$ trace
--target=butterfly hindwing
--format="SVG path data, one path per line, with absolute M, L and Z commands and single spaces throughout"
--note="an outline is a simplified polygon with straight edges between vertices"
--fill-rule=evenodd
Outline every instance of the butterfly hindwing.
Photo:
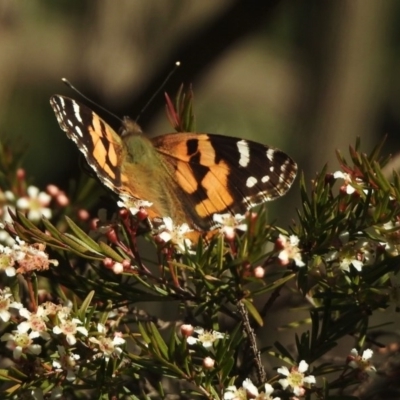
M 198 227 L 210 229 L 215 225 L 212 219 L 212 214 L 219 213 L 243 214 L 246 210 L 261 203 L 272 200 L 285 194 L 291 185 L 296 175 L 297 166 L 291 158 L 279 150 L 251 141 L 213 134 L 178 133 L 165 135 L 152 139 L 154 146 L 164 157 L 168 163 L 174 165 L 174 179 L 178 184 L 185 199 L 184 203 L 189 204 L 194 221 Z

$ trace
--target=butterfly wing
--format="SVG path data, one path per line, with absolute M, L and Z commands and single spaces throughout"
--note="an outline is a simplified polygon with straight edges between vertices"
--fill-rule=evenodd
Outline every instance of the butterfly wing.
M 104 184 L 112 190 L 119 194 L 127 194 L 132 197 L 136 196 L 126 187 L 127 179 L 120 167 L 121 164 L 126 157 L 126 147 L 123 141 L 117 133 L 95 113 L 89 108 L 71 99 L 63 96 L 55 95 L 51 97 L 50 102 L 56 115 L 60 127 L 66 132 L 67 136 L 75 142 L 80 150 L 85 156 L 88 163 L 93 169 Z
M 215 213 L 242 213 L 254 206 L 281 196 L 289 189 L 296 175 L 297 167 L 291 158 L 279 150 L 250 141 L 218 135 L 187 133 L 177 133 L 160 136 L 150 141 L 142 136 L 139 128 L 132 121 L 124 120 L 124 135 L 123 139 L 108 125 L 89 108 L 71 99 L 56 95 L 50 100 L 61 128 L 65 131 L 68 137 L 74 141 L 102 182 L 117 194 L 153 202 L 153 206 L 149 210 L 150 218 L 171 216 L 178 225 L 186 221 L 201 230 L 209 230 L 216 226 L 212 217 Z
M 204 230 L 208 230 L 216 226 L 211 216 L 216 213 L 243 213 L 250 208 L 262 203 L 279 197 L 286 193 L 295 179 L 297 168 L 296 163 L 282 151 L 255 142 L 220 135 L 187 133 L 178 133 L 165 135 L 154 138 L 152 142 L 162 156 L 166 159 L 166 163 L 174 166 L 172 179 L 176 182 L 182 193 L 182 203 L 186 208 L 186 212 L 191 218 L 196 226 Z

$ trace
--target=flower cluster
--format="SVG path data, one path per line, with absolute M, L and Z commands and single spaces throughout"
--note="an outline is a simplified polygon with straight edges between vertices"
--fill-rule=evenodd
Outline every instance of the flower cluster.
M 58 261 L 53 259 L 48 259 L 48 254 L 44 252 L 45 248 L 44 244 L 39 243 L 35 245 L 28 245 L 17 237 L 16 242 L 12 247 L 0 245 L 0 270 L 3 270 L 7 276 L 13 276 L 17 273 L 24 274 L 35 271 L 45 270 L 49 269 L 51 263 L 56 266 L 58 265 Z
M 361 272 L 364 266 L 369 266 L 374 264 L 378 255 L 386 251 L 386 243 L 377 241 L 363 237 L 353 241 L 349 241 L 349 232 L 345 232 L 340 235 L 341 248 L 331 251 L 325 255 L 325 261 L 333 264 L 337 264 L 342 271 L 349 272 L 350 270 L 350 266 L 352 266 L 359 272 Z
M 283 390 L 289 389 L 296 396 L 305 396 L 306 390 L 316 383 L 316 378 L 312 375 L 305 376 L 305 373 L 308 369 L 308 365 L 304 360 L 300 362 L 299 367 L 292 367 L 290 371 L 287 367 L 278 368 L 278 373 L 286 377 L 279 380 L 279 383 Z M 235 386 L 228 386 L 225 391 L 223 399 L 226 400 L 245 400 L 249 399 L 264 400 L 280 400 L 280 397 L 272 397 L 272 393 L 275 391 L 271 384 L 266 383 L 264 386 L 264 390 L 260 392 L 248 378 L 243 381 L 242 386 L 238 388 Z
M 59 375 L 64 376 L 66 380 L 71 382 L 76 379 L 75 373 L 82 363 L 81 356 L 77 351 L 76 343 L 80 340 L 85 346 L 81 349 L 85 349 L 85 356 L 87 360 L 87 349 L 91 350 L 94 358 L 104 358 L 107 362 L 111 357 L 119 358 L 123 351 L 121 347 L 126 341 L 120 332 L 109 333 L 104 324 L 98 324 L 97 328 L 89 331 L 82 320 L 74 316 L 72 308 L 50 302 L 46 302 L 38 306 L 35 312 L 31 312 L 13 299 L 10 289 L 6 288 L 0 294 L 0 318 L 7 323 L 12 317 L 12 330 L 2 335 L 0 339 L 12 353 L 12 357 L 16 362 L 27 355 L 38 356 L 42 354 L 44 341 L 47 353 L 52 346 L 58 350 L 51 356 L 53 370 Z

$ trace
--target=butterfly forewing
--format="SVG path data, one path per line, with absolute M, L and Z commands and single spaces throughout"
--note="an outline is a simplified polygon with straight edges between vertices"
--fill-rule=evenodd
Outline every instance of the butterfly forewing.
M 102 182 L 111 189 L 115 191 L 120 192 L 124 179 L 120 166 L 126 151 L 123 141 L 113 129 L 87 107 L 71 99 L 62 96 L 54 95 L 50 100 L 60 126 L 66 133 L 68 137 L 76 143 L 80 151 L 84 154 L 87 161 L 94 170 Z

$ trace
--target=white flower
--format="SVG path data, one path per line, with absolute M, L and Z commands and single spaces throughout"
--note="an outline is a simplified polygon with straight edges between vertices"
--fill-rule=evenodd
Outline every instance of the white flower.
M 79 319 L 73 318 L 69 320 L 60 319 L 60 324 L 53 327 L 53 333 L 58 334 L 63 333 L 66 337 L 68 344 L 72 346 L 76 343 L 76 338 L 75 336 L 78 332 L 87 337 L 88 333 L 86 328 L 77 326 L 82 323 Z
M 39 221 L 42 216 L 48 219 L 50 219 L 52 215 L 51 209 L 47 207 L 50 203 L 51 199 L 50 195 L 44 192 L 40 192 L 38 188 L 34 186 L 28 186 L 27 191 L 28 197 L 23 197 L 18 199 L 16 203 L 17 208 L 23 210 L 28 210 L 28 219 L 35 221 Z
M 163 220 L 163 225 L 161 228 L 162 232 L 158 236 L 162 241 L 166 243 L 170 242 L 176 246 L 178 251 L 183 252 L 185 251 L 185 248 L 189 248 L 191 245 L 191 240 L 184 236 L 188 233 L 192 231 L 186 223 L 179 226 L 175 226 L 171 218 L 166 216 Z
M 40 337 L 45 340 L 50 340 L 50 335 L 47 330 L 46 322 L 49 320 L 45 311 L 43 307 L 39 306 L 36 313 L 32 313 L 25 308 L 20 308 L 19 312 L 21 316 L 28 320 L 21 322 L 18 326 L 18 330 L 21 332 L 27 332 L 31 329 L 31 338 Z
M 342 172 L 343 171 L 336 171 L 333 175 L 334 178 L 337 179 L 342 179 L 345 181 L 344 184 L 346 191 L 346 193 L 350 195 L 356 191 L 356 189 L 355 187 L 351 185 L 352 179 L 350 175 L 350 174 Z
M 308 388 L 312 385 L 316 383 L 316 379 L 313 375 L 305 376 L 304 374 L 308 369 L 308 365 L 303 359 L 297 367 L 292 367 L 290 371 L 286 366 L 278 368 L 277 372 L 287 377 L 279 380 L 279 382 L 284 390 L 289 386 L 291 390 L 296 396 L 303 396 L 305 393 L 305 387 Z
M 198 327 L 193 330 L 199 336 L 196 338 L 192 336 L 187 337 L 187 342 L 190 346 L 194 344 L 199 343 L 203 345 L 203 347 L 208 348 L 212 347 L 214 342 L 219 339 L 224 339 L 225 335 L 217 331 L 212 330 L 210 331 L 205 330 L 202 327 Z
M 112 356 L 118 357 L 122 353 L 122 349 L 118 347 L 124 344 L 125 340 L 120 332 L 114 332 L 114 338 L 110 338 L 105 336 L 95 337 L 89 337 L 89 341 L 97 346 L 97 348 L 103 355 L 106 360 L 107 360 Z
M 16 361 L 21 357 L 22 353 L 28 353 L 36 355 L 40 354 L 41 350 L 41 346 L 33 343 L 32 337 L 32 333 L 28 334 L 25 332 L 20 331 L 17 326 L 17 330 L 15 330 L 11 333 L 6 333 L 1 337 L 1 341 L 7 341 L 6 347 L 13 351 L 13 357 Z
M 153 203 L 149 202 L 150 201 L 135 199 L 126 195 L 120 195 L 120 201 L 117 202 L 117 205 L 121 208 L 125 208 L 129 209 L 129 210 L 132 215 L 135 215 L 139 212 L 140 208 L 147 208 L 151 207 Z
M 4 321 L 4 322 L 8 322 L 10 320 L 11 314 L 9 310 L 11 308 L 20 309 L 22 306 L 22 304 L 18 302 L 14 301 L 13 294 L 12 296 L 11 290 L 9 287 L 5 287 L 4 291 L 0 289 L 0 319 Z
M 227 239 L 233 239 L 235 235 L 235 230 L 239 230 L 244 232 L 247 231 L 247 225 L 244 221 L 246 217 L 240 214 L 233 215 L 229 213 L 223 214 L 213 214 L 213 221 L 220 226 L 220 232 L 224 234 Z
M 364 350 L 362 356 L 360 356 L 357 350 L 358 349 L 353 348 L 351 351 L 349 358 L 348 356 L 349 361 L 348 365 L 352 368 L 354 369 L 358 369 L 362 372 L 367 374 L 370 375 L 374 374 L 376 371 L 376 369 L 372 364 L 370 360 L 372 358 L 373 352 L 371 349 L 368 349 Z
M 278 239 L 276 240 L 275 245 L 276 250 L 280 250 L 278 257 L 282 265 L 288 265 L 291 259 L 295 262 L 296 266 L 301 267 L 305 266 L 305 264 L 302 260 L 301 251 L 298 246 L 299 244 L 299 238 L 295 235 L 291 235 L 288 237 L 284 235 L 280 234 Z
M 243 381 L 242 386 L 246 391 L 247 393 L 252 398 L 257 397 L 259 393 L 257 388 L 248 377 Z
M 247 400 L 247 395 L 245 389 L 241 388 L 236 388 L 236 386 L 232 385 L 227 387 L 224 393 L 223 398 L 225 400 Z

